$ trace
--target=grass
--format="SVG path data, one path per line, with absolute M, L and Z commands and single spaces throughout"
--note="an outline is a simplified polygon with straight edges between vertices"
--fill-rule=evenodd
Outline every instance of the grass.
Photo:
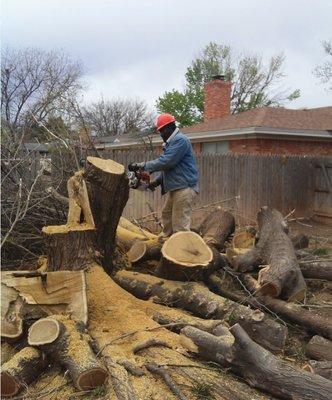
M 209 383 L 202 383 L 198 382 L 191 388 L 192 392 L 196 398 L 198 400 L 214 400 L 215 398 L 212 393 L 213 384 Z
M 329 250 L 328 248 L 320 247 L 322 248 L 309 249 L 308 252 L 309 252 L 313 255 L 320 256 L 325 256 L 329 255 Z

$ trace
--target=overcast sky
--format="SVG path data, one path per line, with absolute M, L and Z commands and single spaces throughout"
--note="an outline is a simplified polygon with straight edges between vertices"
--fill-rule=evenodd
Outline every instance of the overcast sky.
M 283 51 L 286 57 L 284 71 L 287 76 L 284 82 L 285 87 L 301 89 L 302 97 L 289 105 L 294 108 L 332 105 L 332 94 L 326 92 L 313 76 L 311 72 L 314 67 L 323 62 L 325 56 L 320 41 L 332 39 L 332 0 L 175 0 L 10 0 L 2 0 L 2 46 L 23 47 L 31 46 L 46 49 L 63 49 L 84 64 L 88 87 L 86 101 L 98 100 L 102 95 L 105 99 L 119 97 L 144 99 L 152 106 L 159 95 L 173 88 L 181 89 L 184 84 L 184 75 L 186 68 L 203 47 L 211 41 L 230 45 L 238 51 L 256 52 L 266 58 Z

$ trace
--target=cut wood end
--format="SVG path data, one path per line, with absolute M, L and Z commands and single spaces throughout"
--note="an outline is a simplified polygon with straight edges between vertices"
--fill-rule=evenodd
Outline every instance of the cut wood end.
M 7 397 L 16 395 L 19 391 L 21 387 L 20 383 L 12 376 L 9 374 L 5 372 L 1 372 L 1 396 Z
M 255 238 L 248 230 L 240 232 L 234 236 L 232 242 L 233 248 L 238 249 L 249 249 L 253 247 L 255 242 Z
M 50 318 L 42 318 L 37 321 L 29 328 L 28 335 L 28 342 L 30 345 L 37 346 L 52 343 L 57 339 L 60 333 L 60 325 L 58 321 L 54 319 Z
M 211 249 L 197 233 L 189 231 L 184 231 L 182 232 L 178 232 L 172 235 L 164 244 L 161 251 L 164 258 L 176 264 L 188 267 L 202 266 L 206 266 L 213 260 L 213 254 Z
M 80 224 L 76 223 L 68 223 L 70 224 L 62 225 L 56 225 L 46 226 L 42 228 L 42 232 L 47 235 L 63 233 L 67 233 L 71 231 L 90 231 L 88 230 L 94 231 L 95 227 L 89 224 L 85 223 Z
M 108 159 L 103 159 L 96 157 L 89 156 L 88 158 L 87 156 L 87 161 L 91 164 L 105 172 L 118 175 L 124 174 L 125 170 L 124 166 L 112 160 Z
M 279 296 L 280 292 L 280 287 L 279 287 L 274 284 L 270 282 L 266 282 L 264 283 L 260 283 L 260 285 L 256 292 L 257 293 L 258 293 L 261 295 L 266 295 L 274 298 Z
M 76 387 L 81 390 L 83 391 L 87 390 L 91 390 L 98 387 L 103 385 L 107 379 L 108 375 L 107 371 L 102 368 L 94 368 L 87 371 L 86 371 L 79 376 L 76 382 Z
M 139 261 L 144 255 L 146 251 L 146 245 L 144 241 L 139 241 L 135 242 L 127 253 L 128 260 L 133 263 Z

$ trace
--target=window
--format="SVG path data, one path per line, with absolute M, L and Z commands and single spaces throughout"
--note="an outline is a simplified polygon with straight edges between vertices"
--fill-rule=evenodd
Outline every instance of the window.
M 227 153 L 229 150 L 229 145 L 228 141 L 224 140 L 226 141 L 215 142 L 211 142 L 203 143 L 202 149 L 202 153 L 207 154 L 220 154 Z

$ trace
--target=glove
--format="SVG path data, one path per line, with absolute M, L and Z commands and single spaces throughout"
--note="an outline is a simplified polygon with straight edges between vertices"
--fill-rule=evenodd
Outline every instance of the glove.
M 148 190 L 153 191 L 160 185 L 160 182 L 159 182 L 155 180 L 156 181 L 151 181 L 147 187 Z
M 135 172 L 140 170 L 144 170 L 145 166 L 145 162 L 140 162 L 142 163 L 130 163 L 128 166 L 128 170 L 132 172 Z

